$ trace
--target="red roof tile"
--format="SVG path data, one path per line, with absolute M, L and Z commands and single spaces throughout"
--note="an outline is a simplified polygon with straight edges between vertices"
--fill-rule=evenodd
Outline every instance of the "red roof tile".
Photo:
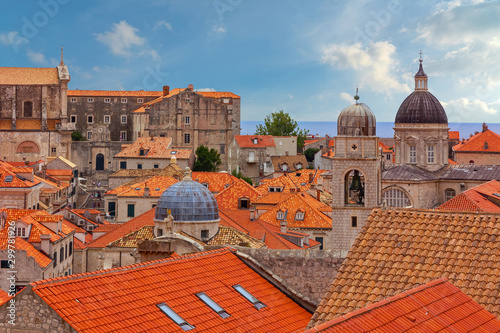
M 500 152 L 500 136 L 494 132 L 490 130 L 486 130 L 475 135 L 470 138 L 465 140 L 452 147 L 455 152 L 493 152 L 497 153 Z
M 500 212 L 500 181 L 492 180 L 483 184 L 482 184 L 469 189 L 461 193 L 439 206 L 437 210 L 471 211 L 478 212 Z
M 57 68 L 33 68 L 11 67 L 0 67 L 0 85 L 59 85 L 59 81 L 58 72 Z
M 305 333 L 323 332 L 327 333 L 340 332 L 386 332 L 390 333 L 405 332 L 472 332 L 500 332 L 500 320 L 462 292 L 445 278 L 439 278 L 423 285 L 403 292 L 394 296 L 375 303 L 367 305 L 352 312 L 309 329 Z
M 460 136 L 459 131 L 450 131 L 448 132 L 449 136 L 449 139 L 452 140 L 460 140 Z
M 160 197 L 163 192 L 169 187 L 173 184 L 177 183 L 179 181 L 172 177 L 160 176 L 156 176 L 146 180 L 140 181 L 136 183 L 131 184 L 127 183 L 112 190 L 107 191 L 104 195 L 116 195 L 120 197 L 143 197 L 146 186 L 149 188 L 149 197 Z
M 158 308 L 158 305 L 164 303 L 198 331 L 229 332 L 251 331 L 258 332 L 291 332 L 303 330 L 310 318 L 310 314 L 286 296 L 266 280 L 246 265 L 229 248 L 222 249 L 142 263 L 124 267 L 57 278 L 32 283 L 32 290 L 78 332 L 99 332 L 112 330 L 126 332 L 150 331 L 175 332 L 184 332 L 177 324 Z M 224 320 L 195 295 L 203 291 L 225 310 L 230 316 Z M 239 284 L 266 306 L 259 311 L 232 287 Z
M 252 186 L 246 182 L 238 178 L 234 183 L 217 194 L 215 197 L 217 201 L 219 209 L 239 209 L 239 202 L 238 202 L 240 198 L 248 198 L 251 203 L 259 197 L 259 192 Z
M 23 173 L 18 171 L 21 168 L 11 166 L 7 163 L 0 161 L 0 188 L 4 187 L 11 188 L 30 188 L 40 183 L 40 181 L 36 179 L 32 182 L 28 180 L 23 180 L 17 177 L 17 173 Z
M 2 290 L 4 289 L 0 289 L 0 306 L 2 305 L 12 298 L 14 296 L 11 296 L 6 292 Z
M 136 141 L 125 148 L 114 157 L 127 158 L 131 157 L 148 159 L 155 158 L 170 159 L 173 155 L 178 159 L 189 159 L 193 153 L 193 149 L 181 148 L 171 148 L 172 139 L 169 137 L 153 137 L 153 141 L 151 137 L 139 137 Z
M 52 259 L 51 259 L 44 254 L 38 250 L 31 244 L 22 238 L 16 236 L 14 245 L 17 251 L 26 251 L 28 257 L 32 257 L 42 269 L 52 263 Z M 5 237 L 0 237 L 0 249 L 6 249 L 7 247 L 9 238 Z
M 208 98 L 222 98 L 227 97 L 239 99 L 241 97 L 231 92 L 223 92 L 207 91 L 209 92 L 201 91 L 195 91 L 196 93 Z
M 191 174 L 192 179 L 202 184 L 207 182 L 208 188 L 212 193 L 217 193 L 223 191 L 227 187 L 232 184 L 240 180 L 236 177 L 226 172 L 196 172 L 196 171 Z
M 240 148 L 258 148 L 271 147 L 275 147 L 275 143 L 273 139 L 273 136 L 269 135 L 235 135 L 235 139 L 238 144 Z M 257 143 L 254 143 L 253 139 L 257 139 Z
M 458 165 L 456 162 L 450 159 L 448 159 L 448 164 L 451 165 Z
M 144 90 L 136 91 L 119 91 L 97 90 L 68 90 L 67 97 L 76 97 L 80 96 L 84 97 L 88 96 L 101 97 L 158 97 L 163 95 L 163 91 L 142 91 Z

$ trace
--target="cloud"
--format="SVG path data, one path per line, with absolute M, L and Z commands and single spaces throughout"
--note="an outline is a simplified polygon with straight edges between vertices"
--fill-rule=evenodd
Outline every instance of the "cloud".
M 293 95 L 287 92 L 287 96 L 291 99 L 295 98 L 294 97 Z
M 155 29 L 160 28 L 166 27 L 164 28 L 168 29 L 166 30 L 173 31 L 172 25 L 164 20 L 162 20 L 155 23 Z
M 226 31 L 226 29 L 224 25 L 214 25 L 212 28 L 212 33 L 219 34 L 224 34 Z
M 27 51 L 27 55 L 30 61 L 36 64 L 46 64 L 47 62 L 46 58 L 45 58 L 44 54 L 37 52 L 32 51 L 28 49 Z
M 139 30 L 136 28 L 130 25 L 125 21 L 121 21 L 118 23 L 114 23 L 112 27 L 111 31 L 107 31 L 103 33 L 96 33 L 96 39 L 107 46 L 110 47 L 112 54 L 119 56 L 128 57 L 134 56 L 133 47 L 140 47 L 145 45 L 145 39 L 138 35 Z
M 213 88 L 200 88 L 198 89 L 194 89 L 194 91 L 203 92 L 213 92 L 217 91 Z
M 24 44 L 28 44 L 29 40 L 23 37 L 19 36 L 19 33 L 16 31 L 9 31 L 11 32 L 4 33 L 0 33 L 0 44 L 7 46 L 12 45 L 13 47 L 17 47 Z
M 394 58 L 396 47 L 388 42 L 385 41 L 381 42 L 371 43 L 364 49 L 360 43 L 350 45 L 332 44 L 323 47 L 322 63 L 326 63 L 339 69 L 348 69 L 353 70 L 356 74 L 356 80 L 359 84 L 360 88 L 366 87 L 377 92 L 383 92 L 390 96 L 392 92 L 411 92 L 407 84 L 400 82 L 401 74 L 398 75 L 399 62 Z
M 345 92 L 343 92 L 340 94 L 340 98 L 352 104 L 354 100 L 353 97 L 353 95 Z
M 478 119 L 484 119 L 484 117 L 491 116 L 498 114 L 500 110 L 500 103 L 488 103 L 482 100 L 477 99 L 471 100 L 467 98 L 458 98 L 460 99 L 453 100 L 449 102 L 442 102 L 443 107 L 444 107 L 449 118 L 449 122 L 477 122 Z

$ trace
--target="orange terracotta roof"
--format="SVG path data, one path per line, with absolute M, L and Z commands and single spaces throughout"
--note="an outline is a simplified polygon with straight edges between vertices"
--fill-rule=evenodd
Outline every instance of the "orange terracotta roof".
M 234 183 L 217 194 L 215 197 L 217 201 L 219 209 L 238 209 L 238 200 L 243 197 L 249 199 L 251 203 L 259 197 L 259 192 L 255 190 L 255 188 L 246 182 L 240 179 L 234 182 Z
M 160 197 L 167 188 L 174 184 L 178 182 L 178 180 L 172 177 L 156 176 L 143 181 L 136 183 L 125 185 L 120 186 L 116 188 L 105 193 L 105 195 L 116 195 L 119 197 L 143 197 L 145 188 L 148 187 L 149 189 L 149 197 Z
M 51 259 L 44 254 L 38 250 L 31 244 L 22 238 L 16 236 L 15 241 L 15 247 L 17 251 L 22 251 L 20 250 L 26 251 L 28 257 L 32 257 L 37 263 L 41 268 L 45 268 L 52 263 L 52 259 Z M 9 238 L 1 237 L 0 240 L 0 249 L 6 249 L 7 247 Z
M 27 166 L 25 162 L 15 162 L 13 161 L 9 162 L 9 161 L 5 163 L 7 163 L 12 166 L 23 167 Z M 40 161 L 32 161 L 28 162 L 28 167 L 31 167 L 37 164 L 40 164 L 45 162 L 42 160 L 38 160 Z
M 327 148 L 328 146 L 328 148 L 336 146 L 335 145 L 335 140 L 333 139 L 329 139 L 328 144 Z
M 189 159 L 193 153 L 193 149 L 181 148 L 170 148 L 172 140 L 170 137 L 154 137 L 154 141 L 149 137 L 140 137 L 133 143 L 125 148 L 119 153 L 114 158 L 121 158 L 128 157 L 149 159 L 150 158 L 155 158 L 170 159 L 173 155 L 178 159 Z M 143 155 L 141 155 L 141 150 L 143 151 Z
M 320 140 L 316 139 L 313 139 L 309 140 L 304 140 L 304 146 L 306 146 L 312 143 L 318 142 Z
M 98 214 L 96 215 L 98 215 L 102 213 L 102 212 L 96 209 L 71 209 L 72 212 L 82 215 L 87 211 L 92 215 Z
M 8 164 L 0 161 L 0 188 L 4 187 L 9 188 L 30 188 L 40 183 L 40 181 L 36 179 L 32 182 L 28 180 L 23 180 L 16 176 L 16 172 L 12 171 L 19 169 Z
M 15 220 L 16 221 L 20 220 L 23 223 L 30 226 L 28 242 L 33 243 L 40 243 L 40 235 L 45 234 L 49 234 L 51 237 L 50 241 L 54 242 L 62 238 L 66 235 L 63 229 L 63 232 L 59 234 L 56 233 L 42 224 L 45 222 L 55 222 L 60 221 L 63 217 L 59 215 L 51 215 L 45 211 L 41 211 L 39 210 Z M 2 229 L 0 231 L 0 238 L 8 238 L 8 224 Z M 7 212 L 9 214 L 8 209 Z
M 275 143 L 273 139 L 273 136 L 269 135 L 235 135 L 234 137 L 240 148 L 256 148 L 275 147 Z M 252 142 L 255 139 L 257 139 L 257 143 Z
M 222 98 L 227 97 L 239 99 L 241 97 L 231 92 L 227 92 L 205 91 L 195 91 L 196 93 L 208 98 Z
M 379 142 L 379 147 L 382 148 L 382 152 L 385 153 L 393 153 L 393 152 L 392 148 L 388 148 L 390 147 L 386 145 L 380 141 Z
M 277 215 L 278 211 L 283 211 L 288 228 L 295 228 L 316 229 L 314 228 L 328 229 L 332 229 L 332 219 L 317 208 L 325 205 L 318 201 L 318 205 L 314 204 L 311 204 L 311 201 L 316 199 L 309 200 L 306 196 L 311 197 L 307 194 L 301 193 L 295 193 L 287 199 L 280 202 L 259 217 L 261 219 L 276 226 L 280 226 L 280 220 L 278 220 Z M 304 214 L 302 219 L 297 219 L 297 212 L 303 212 Z
M 118 227 L 108 232 L 104 235 L 91 242 L 88 245 L 89 248 L 103 248 L 107 246 L 111 243 L 145 226 L 154 226 L 155 209 L 154 208 L 122 224 L 119 224 Z
M 335 152 L 331 149 L 328 149 L 323 155 L 322 153 L 322 157 L 325 157 L 330 158 L 335 156 Z
M 316 325 L 397 293 L 426 283 L 440 277 L 446 277 L 467 295 L 497 317 L 500 315 L 500 303 L 498 298 L 492 295 L 492 290 L 497 290 L 497 284 L 500 279 L 500 248 L 497 241 L 500 236 L 500 214 L 489 214 L 406 209 L 390 210 L 374 209 L 371 213 L 334 279 L 324 296 L 311 321 L 311 325 Z
M 104 225 L 100 225 L 96 228 L 93 231 L 94 235 L 96 233 L 104 232 L 106 233 L 111 231 L 119 227 L 121 225 L 117 224 L 108 224 Z
M 48 175 L 57 176 L 73 176 L 73 172 L 72 170 L 62 169 L 47 169 L 46 172 Z
M 288 199 L 291 195 L 292 197 L 293 193 L 287 192 L 268 192 L 253 202 L 251 203 L 254 205 L 275 205 L 282 201 Z
M 16 122 L 16 129 L 19 130 L 41 130 L 41 120 L 39 119 L 17 119 Z
M 494 132 L 490 130 L 486 130 L 485 132 L 481 132 L 462 142 L 452 147 L 455 152 L 493 152 L 497 153 L 500 152 L 500 136 Z
M 7 213 L 7 217 L 6 222 L 16 221 L 28 215 L 38 212 L 37 210 L 25 209 L 2 208 L 1 208 L 0 213 L 2 212 L 6 212 Z
M 459 131 L 448 131 L 450 141 L 451 140 L 460 140 L 460 136 Z
M 280 228 L 257 218 L 252 221 L 250 219 L 250 214 L 249 210 L 219 210 L 221 220 L 220 225 L 229 226 L 247 234 L 252 237 L 264 242 L 267 248 L 272 249 L 304 249 L 319 245 L 319 242 L 309 239 L 309 244 L 303 244 L 300 247 L 300 241 L 306 234 L 294 231 L 289 231 L 285 234 L 281 233 Z M 289 239 L 296 239 L 295 243 L 290 241 Z
M 163 91 L 146 91 L 142 90 L 138 91 L 120 91 L 98 90 L 68 90 L 67 97 L 76 97 L 80 96 L 84 97 L 88 96 L 101 97 L 158 97 L 163 95 Z
M 271 156 L 271 159 L 275 172 L 280 172 L 285 171 L 290 172 L 294 172 L 308 167 L 308 163 L 305 155 L 296 155 L 294 156 Z M 284 165 L 286 165 L 286 170 L 284 170 Z
M 456 162 L 450 159 L 448 159 L 448 164 L 451 165 L 458 165 Z
M 69 221 L 65 219 L 62 220 L 63 227 L 67 228 L 70 230 L 74 231 L 78 233 L 86 233 L 86 230 L 85 230 Z
M 212 193 L 217 193 L 223 191 L 227 187 L 232 184 L 240 180 L 238 178 L 226 172 L 198 172 L 194 171 L 196 172 L 192 172 L 192 179 L 202 184 L 207 182 L 208 188 Z
M 500 320 L 486 310 L 462 292 L 445 278 L 440 278 L 427 283 L 421 286 L 405 291 L 394 296 L 356 310 L 345 315 L 319 325 L 306 331 L 306 333 L 326 332 L 324 333 L 345 332 L 359 333 L 366 332 L 466 332 L 500 332 Z
M 58 71 L 56 67 L 52 68 L 34 68 L 12 67 L 0 67 L 0 85 L 59 85 Z
M 288 192 L 292 189 L 300 189 L 300 191 L 307 191 L 310 187 L 311 184 L 317 184 L 317 182 L 322 173 L 327 172 L 325 170 L 302 169 L 302 170 L 285 174 L 279 177 L 272 179 L 257 187 L 257 191 L 258 191 L 262 194 L 269 192 L 269 187 L 282 187 L 284 192 Z M 312 181 L 310 181 L 310 177 L 312 177 Z
M 11 130 L 12 128 L 12 120 L 10 119 L 0 119 L 0 130 Z
M 70 325 L 78 332 L 96 332 L 109 330 L 137 332 L 141 331 L 182 332 L 184 331 L 157 306 L 164 303 L 198 331 L 239 332 L 243 331 L 268 332 L 290 332 L 303 330 L 310 318 L 310 314 L 249 267 L 227 248 L 141 263 L 134 265 L 34 282 L 31 289 Z M 223 319 L 195 295 L 201 292 L 206 293 L 229 314 L 229 318 Z M 240 285 L 266 306 L 258 311 L 252 303 L 247 300 L 234 289 L 233 285 Z
M 435 209 L 442 210 L 466 211 L 483 212 L 500 212 L 500 181 L 492 180 L 488 182 L 469 189 L 459 194 L 441 205 Z
M 11 296 L 6 292 L 2 289 L 0 289 L 0 306 L 2 305 L 12 298 L 14 296 Z

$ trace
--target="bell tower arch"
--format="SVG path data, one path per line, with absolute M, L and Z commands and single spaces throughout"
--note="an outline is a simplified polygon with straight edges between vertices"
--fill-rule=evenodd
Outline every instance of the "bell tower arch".
M 332 206 L 333 210 L 332 221 L 332 249 L 340 250 L 342 257 L 346 255 L 373 208 L 380 204 L 381 192 L 381 169 L 382 161 L 379 146 L 379 139 L 376 135 L 376 122 L 374 114 L 366 104 L 358 103 L 359 97 L 355 96 L 356 103 L 345 108 L 340 114 L 337 122 L 338 130 L 335 139 L 335 152 L 332 162 L 332 193 L 333 197 Z

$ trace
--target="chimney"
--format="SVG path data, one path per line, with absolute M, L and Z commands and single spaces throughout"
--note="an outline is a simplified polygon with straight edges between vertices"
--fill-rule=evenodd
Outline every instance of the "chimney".
M 46 179 L 46 165 L 43 165 L 42 168 L 42 178 Z
M 169 87 L 170 86 L 166 85 L 164 86 L 163 87 L 163 96 L 168 96 L 169 94 Z
M 1 225 L 0 229 L 3 229 L 4 228 L 6 224 L 6 220 L 8 216 L 7 212 L 3 211 L 5 212 L 0 213 L 0 227 Z
M 280 226 L 281 230 L 279 230 L 283 233 L 286 233 L 287 231 L 287 221 L 285 220 L 281 220 L 280 222 Z
M 40 234 L 41 246 L 41 250 L 47 255 L 51 254 L 50 253 L 50 243 L 51 235 L 49 234 L 42 234 L 41 236 Z
M 194 89 L 194 88 L 193 84 L 189 84 L 187 89 L 193 91 Z
M 318 188 L 316 191 L 316 198 L 318 201 L 322 201 L 320 200 L 321 196 L 321 192 Z
M 150 196 L 150 191 L 149 187 L 145 187 L 144 190 L 144 196 L 145 198 L 149 198 Z
M 314 179 L 314 177 L 313 173 L 309 173 L 309 181 L 307 182 L 312 183 Z
M 249 210 L 250 212 L 250 221 L 255 221 L 255 207 L 251 207 Z

